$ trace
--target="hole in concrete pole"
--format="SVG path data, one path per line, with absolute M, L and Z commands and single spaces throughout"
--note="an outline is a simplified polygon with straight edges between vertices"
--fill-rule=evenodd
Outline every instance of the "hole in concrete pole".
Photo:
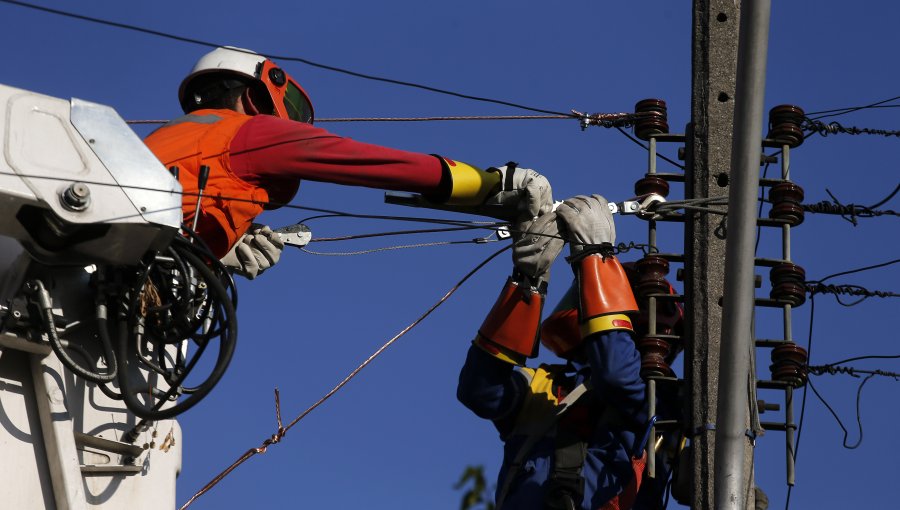
M 717 16 L 717 21 L 722 22 L 724 22 L 728 20 L 728 17 L 726 13 L 722 12 L 720 12 Z
M 716 181 L 718 186 L 723 188 L 728 186 L 729 182 L 729 178 L 728 174 L 723 172 L 724 173 L 719 173 L 716 177 Z
M 720 92 L 718 96 L 718 101 L 721 102 L 727 102 L 730 98 L 728 94 L 724 92 Z

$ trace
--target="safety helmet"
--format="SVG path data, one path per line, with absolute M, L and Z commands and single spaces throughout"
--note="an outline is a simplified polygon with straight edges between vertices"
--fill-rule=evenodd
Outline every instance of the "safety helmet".
M 201 57 L 179 87 L 179 101 L 186 112 L 201 106 L 205 99 L 196 84 L 213 75 L 221 75 L 220 90 L 248 84 L 242 100 L 247 111 L 252 114 L 260 113 L 273 115 L 280 118 L 309 123 L 313 122 L 314 112 L 307 94 L 301 86 L 273 61 L 250 50 L 228 46 L 217 48 Z
M 583 340 L 579 325 L 578 312 L 577 284 L 573 283 L 548 317 L 543 321 L 540 333 L 542 344 L 557 356 L 570 360 Z M 656 334 L 682 336 L 684 313 L 682 307 L 678 302 L 670 299 L 657 299 L 656 314 Z M 636 340 L 648 336 L 649 313 L 646 299 L 638 299 L 639 312 L 632 319 Z M 622 263 L 634 294 L 638 297 L 637 286 L 640 275 L 634 267 L 634 263 Z M 667 361 L 671 362 L 683 348 L 680 344 L 670 351 Z M 670 295 L 678 294 L 669 282 L 665 281 Z

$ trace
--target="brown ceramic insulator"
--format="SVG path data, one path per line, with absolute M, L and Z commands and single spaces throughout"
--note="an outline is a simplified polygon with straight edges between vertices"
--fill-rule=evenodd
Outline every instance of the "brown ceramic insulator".
M 667 110 L 665 101 L 658 99 L 646 99 L 638 102 L 635 106 L 635 113 L 645 114 L 635 121 L 634 126 L 634 133 L 637 138 L 647 141 L 651 136 L 668 133 L 669 129 L 667 121 Z
M 653 193 L 657 194 L 663 197 L 667 197 L 670 189 L 669 184 L 666 180 L 660 177 L 649 174 L 636 182 L 634 187 L 635 195 L 637 196 L 641 196 Z
M 772 267 L 770 274 L 770 282 L 774 285 L 784 282 L 790 282 L 802 284 L 805 282 L 805 270 L 799 265 L 789 262 L 783 262 Z
M 635 262 L 635 268 L 639 274 L 637 286 L 635 286 L 639 297 L 643 298 L 651 294 L 669 294 L 669 284 L 665 277 L 669 271 L 669 262 L 664 258 L 652 255 L 648 255 Z
M 793 182 L 787 181 L 782 181 L 772 186 L 769 192 L 769 198 L 773 203 L 778 202 L 789 201 L 801 204 L 805 197 L 804 191 L 802 187 Z
M 769 213 L 769 217 L 774 219 L 783 220 L 791 226 L 796 226 L 801 224 L 804 220 L 805 215 L 802 207 L 798 204 L 790 202 L 781 202 L 772 206 Z
M 769 115 L 769 131 L 767 138 L 773 139 L 792 148 L 796 147 L 802 144 L 804 139 L 802 125 L 805 119 L 805 112 L 800 108 L 793 105 L 780 105 L 771 109 Z
M 782 282 L 774 286 L 770 292 L 770 297 L 778 301 L 785 302 L 795 307 L 801 306 L 806 301 L 806 288 L 801 284 L 793 282 Z
M 771 354 L 771 358 L 773 363 L 770 367 L 773 379 L 777 381 L 782 381 L 787 383 L 794 387 L 799 387 L 805 385 L 808 373 L 807 369 L 808 357 L 807 351 L 801 347 L 793 343 L 786 343 L 773 348 Z
M 661 339 L 650 337 L 646 337 L 638 341 L 638 349 L 641 354 L 641 376 L 645 378 L 651 376 L 673 376 L 674 373 L 665 358 L 669 355 L 671 348 L 668 342 Z
M 781 182 L 772 186 L 769 192 L 769 198 L 773 205 L 769 213 L 769 217 L 786 221 L 792 226 L 796 226 L 803 222 L 804 216 L 804 211 L 801 205 L 804 198 L 804 193 L 803 188 L 792 182 Z

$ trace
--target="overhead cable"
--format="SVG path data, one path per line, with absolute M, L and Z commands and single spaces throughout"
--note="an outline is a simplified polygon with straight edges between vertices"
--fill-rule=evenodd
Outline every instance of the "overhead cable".
M 861 128 L 853 126 L 844 126 L 837 122 L 826 123 L 819 121 L 808 119 L 803 124 L 804 130 L 819 134 L 824 137 L 838 133 L 854 135 L 878 135 L 888 137 L 900 137 L 900 130 L 890 130 L 870 128 Z
M 396 341 L 420 323 L 442 304 L 461 286 L 472 276 L 500 254 L 511 248 L 511 245 L 507 245 L 489 256 L 477 265 L 463 277 L 429 309 L 379 348 L 326 394 L 300 414 L 286 426 L 282 426 L 279 396 L 276 389 L 276 409 L 278 425 L 277 432 L 265 440 L 259 447 L 251 448 L 191 497 L 179 510 L 184 510 L 204 494 L 210 490 L 235 469 L 250 458 L 257 454 L 266 452 L 268 447 L 281 441 L 286 433 L 310 413 L 329 399 Z
M 811 120 L 818 120 L 824 118 L 838 116 L 866 109 L 882 107 L 885 103 L 889 103 L 900 99 L 900 96 L 896 96 L 890 98 L 878 101 L 867 105 L 833 109 L 807 113 L 808 116 L 818 115 L 815 117 L 811 117 Z M 895 106 L 900 106 L 900 105 L 892 105 Z
M 815 213 L 833 214 L 840 215 L 855 226 L 858 224 L 857 218 L 867 218 L 881 216 L 898 216 L 898 212 L 893 210 L 880 210 L 876 209 L 894 198 L 900 191 L 900 184 L 898 184 L 891 193 L 886 196 L 885 198 L 870 206 L 864 206 L 856 204 L 842 204 L 827 187 L 826 192 L 831 198 L 833 202 L 821 201 L 815 204 L 802 204 L 803 210 Z
M 406 81 L 376 76 L 316 62 L 302 57 L 279 55 L 264 53 L 257 53 L 265 57 L 280 61 L 297 62 L 313 67 L 335 72 L 360 78 L 414 88 L 445 95 L 476 101 L 497 104 L 534 112 L 565 116 L 576 118 L 573 114 L 533 107 L 511 102 L 465 94 L 439 88 Z M 50 8 L 16 0 L 0 0 L 0 2 L 102 25 L 133 31 L 186 43 L 213 48 L 224 46 L 224 44 L 207 41 L 132 25 Z M 243 50 L 235 48 L 238 52 Z
M 813 388 L 810 384 L 809 386 L 804 386 L 801 402 L 801 408 L 796 433 L 794 449 L 791 453 L 795 463 L 797 459 L 804 420 L 808 392 L 807 387 Z M 900 263 L 900 259 L 895 259 L 889 261 L 840 272 L 828 275 L 814 283 L 822 283 L 835 277 L 848 275 L 881 268 Z M 810 312 L 809 317 L 808 335 L 806 350 L 808 355 L 807 359 L 812 359 L 813 334 L 815 321 L 815 294 L 811 294 L 809 300 L 809 308 Z M 785 510 L 789 508 L 793 486 L 789 486 L 785 502 Z M 835 365 L 855 360 L 855 357 L 832 364 Z M 857 393 L 857 400 L 861 394 L 862 384 Z M 845 432 L 845 441 L 846 439 L 846 430 L 841 422 L 840 425 Z M 817 395 L 821 400 L 821 395 Z M 863 384 L 868 380 L 866 379 Z

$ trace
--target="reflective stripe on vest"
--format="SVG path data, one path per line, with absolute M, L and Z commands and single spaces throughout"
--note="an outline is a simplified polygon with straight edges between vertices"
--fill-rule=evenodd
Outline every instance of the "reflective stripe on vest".
M 185 224 L 191 225 L 194 216 L 198 189 L 197 183 L 200 165 L 206 165 L 210 167 L 209 177 L 201 205 L 202 210 L 198 222 L 197 232 L 218 257 L 224 256 L 228 251 L 247 230 L 256 216 L 262 212 L 263 206 L 268 200 L 268 195 L 264 189 L 248 183 L 234 175 L 230 166 L 230 145 L 238 130 L 253 117 L 228 110 L 199 110 L 167 123 L 146 138 L 145 143 L 167 168 L 174 166 L 179 167 L 179 178 L 184 190 L 182 205 Z

